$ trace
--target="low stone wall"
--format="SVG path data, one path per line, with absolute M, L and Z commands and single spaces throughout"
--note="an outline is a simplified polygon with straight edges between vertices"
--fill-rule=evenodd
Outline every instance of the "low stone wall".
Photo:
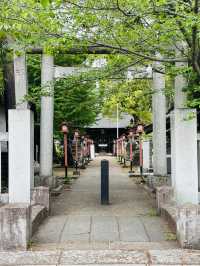
M 164 186 L 162 187 L 158 187 L 156 191 L 156 195 L 158 212 L 167 219 L 172 227 L 176 232 L 177 238 L 182 248 L 200 249 L 200 209 L 199 205 L 191 204 L 184 204 L 180 206 L 177 206 L 175 200 L 174 202 L 174 198 L 173 187 Z
M 27 250 L 32 234 L 36 231 L 39 225 L 48 215 L 50 207 L 50 195 L 48 187 L 35 187 L 32 191 L 32 195 L 31 204 L 16 203 L 14 204 L 8 203 L 8 194 L 2 194 L 0 198 L 1 198 L 1 203 L 3 204 L 0 209 L 0 250 Z

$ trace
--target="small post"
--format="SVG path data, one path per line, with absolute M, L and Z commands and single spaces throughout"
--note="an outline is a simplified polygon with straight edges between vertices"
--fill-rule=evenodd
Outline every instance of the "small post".
M 65 177 L 67 180 L 68 176 L 68 158 L 67 149 L 68 151 L 67 144 L 67 139 L 68 127 L 66 122 L 63 122 L 61 126 L 61 130 L 64 135 L 64 157 L 65 173 Z
M 137 132 L 139 135 L 139 150 L 140 154 L 139 158 L 140 160 L 139 159 L 140 163 L 140 175 L 143 175 L 143 154 L 142 139 L 142 135 L 144 131 L 144 128 L 142 124 L 138 124 L 137 128 Z
M 109 161 L 107 160 L 102 160 L 101 163 L 101 204 L 104 205 L 109 205 Z

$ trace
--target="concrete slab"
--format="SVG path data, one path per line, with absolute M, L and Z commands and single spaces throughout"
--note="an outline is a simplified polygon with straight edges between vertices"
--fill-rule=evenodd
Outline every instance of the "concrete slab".
M 89 242 L 90 235 L 91 221 L 91 217 L 89 216 L 85 216 L 69 215 L 63 231 L 61 237 L 61 242 L 67 241 L 70 240 L 88 240 Z
M 139 217 L 132 217 L 126 216 L 128 217 L 117 217 L 119 224 L 120 239 L 121 241 L 130 242 L 148 242 L 149 240 L 149 238 L 141 221 Z
M 140 219 L 142 222 L 144 226 L 149 238 L 151 242 L 158 242 L 165 241 L 166 239 L 166 233 L 169 232 L 169 228 L 166 223 L 162 222 L 160 219 L 160 217 L 140 217 Z
M 34 235 L 32 239 L 34 243 L 58 243 L 60 240 L 65 224 L 67 221 L 67 216 L 63 216 L 59 215 L 61 216 L 52 216 L 47 219 L 46 220 L 39 228 L 39 229 Z
M 93 216 L 92 219 L 91 238 L 92 241 L 119 241 L 119 232 L 118 225 L 116 217 L 112 216 Z

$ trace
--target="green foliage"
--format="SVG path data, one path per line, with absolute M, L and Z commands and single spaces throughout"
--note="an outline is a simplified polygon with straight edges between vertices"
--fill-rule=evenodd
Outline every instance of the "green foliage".
M 124 79 L 124 73 L 129 65 L 138 65 L 142 66 L 154 61 L 160 61 L 160 54 L 168 75 L 168 80 L 166 93 L 171 103 L 173 99 L 173 85 L 171 81 L 172 77 L 179 73 L 186 75 L 189 81 L 187 88 L 189 106 L 199 108 L 200 104 L 200 17 L 198 1 L 154 0 L 117 0 L 83 0 L 64 1 L 58 0 L 12 0 L 0 2 L 0 42 L 7 40 L 8 45 L 4 44 L 2 49 L 15 49 L 19 51 L 36 47 L 42 47 L 46 53 L 53 53 L 57 56 L 57 51 L 66 51 L 73 47 L 79 49 L 80 47 L 94 46 L 99 48 L 110 49 L 111 53 L 108 60 L 107 73 L 103 70 L 99 70 L 99 74 L 91 78 L 90 74 L 83 79 L 90 80 L 89 87 L 92 86 L 92 80 L 101 80 L 100 84 L 105 94 L 104 112 L 108 114 L 112 113 L 112 105 L 120 100 L 120 110 L 136 115 L 142 120 L 151 121 L 149 105 L 151 92 L 143 81 L 131 82 L 111 82 L 112 79 Z M 56 63 L 69 66 L 82 64 L 85 60 L 85 56 L 66 56 L 56 58 Z M 174 63 L 184 57 L 188 62 L 190 67 L 182 69 L 174 68 Z M 34 86 L 30 86 L 33 95 L 38 94 L 38 81 L 34 80 Z M 175 55 L 174 48 L 178 46 L 180 55 Z M 113 96 L 106 90 L 107 85 L 113 92 Z M 84 86 L 80 85 L 82 92 L 86 93 Z M 29 78 L 37 79 L 38 75 Z M 124 55 L 119 57 L 118 52 Z M 65 82 L 62 86 L 68 86 Z
M 116 109 L 117 103 L 119 107 L 119 111 L 127 113 L 131 115 L 143 123 L 147 123 L 151 122 L 151 96 L 152 92 L 151 87 L 151 83 L 147 80 L 126 80 L 114 82 L 109 80 L 109 81 L 106 80 L 101 82 L 101 88 L 104 92 L 103 114 L 109 116 L 116 116 Z
M 71 127 L 78 127 L 82 128 L 89 125 L 95 121 L 97 116 L 100 111 L 101 96 L 96 87 L 95 71 L 90 73 L 81 73 L 74 75 L 69 76 L 65 78 L 55 80 L 53 85 L 54 87 L 54 129 L 55 134 L 59 134 L 60 126 L 63 121 L 66 121 L 70 123 Z M 29 88 L 29 93 L 25 99 L 35 104 L 38 114 L 40 110 L 40 98 L 45 95 L 49 95 L 45 88 L 41 88 L 41 76 L 40 71 L 41 57 L 37 55 L 33 55 L 28 57 L 28 66 Z M 78 61 L 80 57 L 76 60 Z
M 60 55 L 62 54 L 56 54 L 54 58 L 55 65 L 57 65 L 65 67 L 75 66 L 79 66 L 86 60 L 87 56 L 83 54 L 84 55 L 76 55 L 64 54 Z
M 100 99 L 100 95 L 96 87 L 96 82 L 93 80 L 86 80 L 86 74 L 82 74 L 84 73 L 74 76 L 70 76 L 62 79 L 57 80 L 55 83 L 55 128 L 58 130 L 60 126 L 61 122 L 65 121 L 69 122 L 74 127 L 84 127 L 89 125 L 95 122 L 97 116 L 100 111 L 100 104 L 99 106 Z

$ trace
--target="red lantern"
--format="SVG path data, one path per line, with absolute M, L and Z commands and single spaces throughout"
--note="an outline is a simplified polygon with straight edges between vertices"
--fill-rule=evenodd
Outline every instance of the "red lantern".
M 66 122 L 63 122 L 61 125 L 61 129 L 62 133 L 66 134 L 67 132 L 68 134 L 68 127 Z
M 144 132 L 144 128 L 142 124 L 138 124 L 137 129 L 137 133 L 142 134 Z

